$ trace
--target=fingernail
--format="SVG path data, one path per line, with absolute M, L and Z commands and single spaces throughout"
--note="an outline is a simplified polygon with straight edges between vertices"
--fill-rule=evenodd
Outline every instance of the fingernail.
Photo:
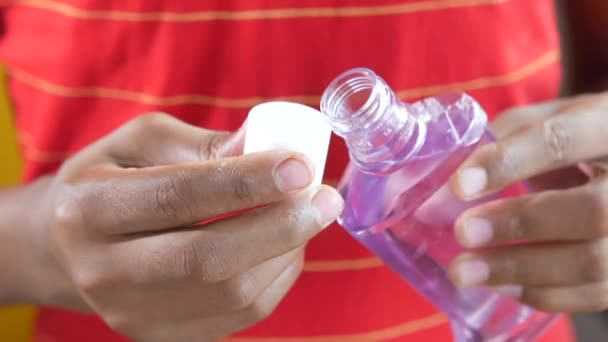
M 461 286 L 473 286 L 480 285 L 487 281 L 489 277 L 489 267 L 487 263 L 483 261 L 476 259 L 469 260 L 464 260 L 457 264 L 456 271 L 457 279 Z
M 493 235 L 493 231 L 491 222 L 485 219 L 477 218 L 468 218 L 464 223 L 463 232 L 463 239 L 465 240 L 460 242 L 465 246 L 463 247 L 473 248 L 481 246 L 486 244 L 491 241 Z
M 344 204 L 342 197 L 334 190 L 326 188 L 322 188 L 313 198 L 311 203 L 313 207 L 319 211 L 320 217 L 320 221 L 323 226 L 327 226 L 336 219 L 341 212 L 343 208 Z
M 303 188 L 309 185 L 312 180 L 312 173 L 308 165 L 303 162 L 293 158 L 281 162 L 276 171 L 278 187 L 284 191 L 291 191 Z
M 471 197 L 476 195 L 486 188 L 488 180 L 487 177 L 487 173 L 485 169 L 480 167 L 470 167 L 463 170 L 459 172 L 458 179 L 461 192 L 467 197 Z
M 520 298 L 523 292 L 523 287 L 520 285 L 515 285 L 509 284 L 511 285 L 505 285 L 494 287 L 494 291 L 504 296 L 513 298 L 517 299 Z

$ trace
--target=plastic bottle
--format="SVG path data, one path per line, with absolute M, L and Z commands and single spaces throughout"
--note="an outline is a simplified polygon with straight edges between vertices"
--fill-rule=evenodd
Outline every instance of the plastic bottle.
M 384 80 L 368 69 L 357 68 L 348 71 L 337 77 L 324 92 L 321 102 L 321 110 L 337 135 L 341 136 L 347 143 L 351 161 L 338 187 L 346 202 L 346 207 L 338 222 L 357 240 L 370 250 L 449 317 L 456 341 L 532 341 L 557 317 L 537 310 L 484 288 L 461 289 L 454 286 L 447 276 L 447 269 L 451 260 L 463 251 L 455 239 L 453 232 L 454 221 L 465 209 L 496 197 L 489 197 L 473 202 L 460 202 L 451 192 L 447 183 L 448 179 L 473 150 L 482 144 L 493 141 L 485 111 L 473 98 L 465 94 L 453 94 L 431 97 L 410 104 L 399 101 Z

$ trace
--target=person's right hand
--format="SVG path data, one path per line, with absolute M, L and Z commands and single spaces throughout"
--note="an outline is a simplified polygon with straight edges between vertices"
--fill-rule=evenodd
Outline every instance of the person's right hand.
M 138 117 L 71 158 L 48 183 L 46 194 L 40 198 L 29 234 L 39 266 L 35 271 L 40 281 L 36 299 L 44 304 L 94 312 L 119 333 L 138 341 L 212 341 L 243 329 L 263 319 L 272 312 L 294 283 L 303 266 L 303 250 L 307 242 L 335 219 L 343 207 L 342 199 L 336 191 L 326 186 L 308 187 L 314 176 L 314 165 L 304 156 L 288 152 L 269 152 L 241 155 L 243 129 L 232 135 L 193 127 L 161 113 Z M 201 224 L 197 223 L 253 207 L 257 209 Z

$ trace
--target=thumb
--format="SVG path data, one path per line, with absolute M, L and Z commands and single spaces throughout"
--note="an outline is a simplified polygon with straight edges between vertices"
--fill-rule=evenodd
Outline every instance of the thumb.
M 246 125 L 244 123 L 236 132 L 216 131 L 202 128 L 188 124 L 164 113 L 152 113 L 139 116 L 101 140 L 98 145 L 111 162 L 122 167 L 144 167 L 197 162 L 239 155 L 243 152 L 244 137 Z

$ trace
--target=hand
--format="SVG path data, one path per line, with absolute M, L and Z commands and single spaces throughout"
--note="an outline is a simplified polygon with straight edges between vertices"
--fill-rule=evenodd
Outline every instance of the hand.
M 287 152 L 269 152 L 238 156 L 242 147 L 242 130 L 234 134 L 199 129 L 162 114 L 151 114 L 137 118 L 67 161 L 52 181 L 41 201 L 31 236 L 35 241 L 45 289 L 38 299 L 46 304 L 94 312 L 117 331 L 138 341 L 210 341 L 223 337 L 254 324 L 270 314 L 292 286 L 302 269 L 304 247 L 309 240 L 332 222 L 342 209 L 342 198 L 330 187 L 308 188 L 314 173 L 312 162 L 300 155 Z M 245 209 L 252 209 L 238 215 L 232 214 Z
M 608 93 L 604 93 L 550 102 L 509 111 L 494 123 L 499 142 L 480 147 L 458 170 L 450 182 L 459 197 L 467 200 L 493 193 L 511 184 L 527 180 L 535 192 L 521 197 L 503 199 L 480 205 L 463 213 L 456 223 L 455 232 L 459 243 L 472 250 L 456 258 L 451 267 L 452 279 L 461 286 L 490 286 L 523 302 L 545 311 L 569 312 L 602 310 L 608 308 L 608 176 L 604 175 L 606 163 L 602 161 L 608 154 Z

